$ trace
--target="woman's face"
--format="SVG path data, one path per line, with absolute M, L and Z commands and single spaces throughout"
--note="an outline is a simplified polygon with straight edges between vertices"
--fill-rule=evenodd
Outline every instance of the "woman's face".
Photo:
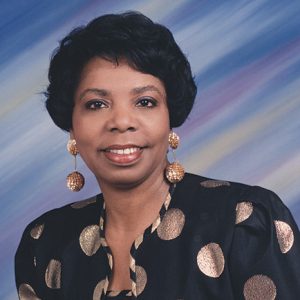
M 75 94 L 75 102 L 72 119 L 73 126 L 70 137 L 75 138 L 80 155 L 90 169 L 95 175 L 99 183 L 111 184 L 122 187 L 133 186 L 151 178 L 154 180 L 162 178 L 166 162 L 166 155 L 168 146 L 169 122 L 169 117 L 166 98 L 166 93 L 163 83 L 157 78 L 151 75 L 142 73 L 133 69 L 124 61 L 120 61 L 119 66 L 101 58 L 93 58 L 85 67 L 81 75 L 81 79 Z

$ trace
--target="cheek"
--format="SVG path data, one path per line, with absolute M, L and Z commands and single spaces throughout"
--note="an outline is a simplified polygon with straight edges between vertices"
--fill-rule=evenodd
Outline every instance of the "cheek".
M 157 131 L 160 132 L 161 132 L 162 140 L 163 138 L 166 142 L 167 145 L 168 143 L 168 137 L 171 129 L 170 128 L 170 124 L 168 110 L 166 110 L 162 118 L 161 117 L 159 121 L 158 119 L 157 126 L 158 124 Z
M 161 148 L 166 149 L 168 148 L 168 138 L 170 130 L 169 122 L 169 118 L 168 111 L 165 111 L 165 112 L 156 118 L 152 125 L 151 132 L 152 130 L 152 135 L 155 135 L 156 137 L 157 142 L 159 142 Z
M 152 135 L 155 136 L 156 143 L 157 143 L 160 149 L 160 151 L 167 152 L 167 150 L 169 146 L 168 139 L 170 131 L 169 123 L 166 123 L 158 122 L 158 125 L 154 128 L 152 128 Z
M 92 121 L 87 118 L 81 117 L 76 117 L 79 115 L 75 114 L 73 116 L 73 127 L 72 134 L 76 141 L 79 152 L 85 151 L 85 147 L 86 147 L 93 143 L 94 139 L 95 141 L 95 136 L 96 132 L 95 123 L 91 122 Z
M 158 110 L 154 110 L 150 117 L 150 120 L 149 120 L 152 124 L 153 128 L 154 127 L 161 132 L 170 131 L 170 123 L 169 112 L 167 107 L 166 104 L 163 104 Z

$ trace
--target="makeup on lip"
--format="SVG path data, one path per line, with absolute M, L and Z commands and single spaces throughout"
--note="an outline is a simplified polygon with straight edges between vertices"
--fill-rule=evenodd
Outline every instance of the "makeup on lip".
M 135 162 L 141 155 L 144 147 L 140 147 L 135 145 L 113 145 L 108 147 L 104 150 L 104 156 L 105 154 L 106 158 L 115 163 L 120 164 L 129 164 Z

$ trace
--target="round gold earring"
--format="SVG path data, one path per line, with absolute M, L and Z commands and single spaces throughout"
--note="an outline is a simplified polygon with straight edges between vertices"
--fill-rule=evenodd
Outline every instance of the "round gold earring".
M 174 161 L 174 162 L 168 164 L 165 171 L 165 175 L 168 181 L 173 184 L 173 183 L 177 183 L 181 181 L 183 179 L 184 175 L 185 174 L 184 169 L 180 163 L 176 160 L 175 151 L 177 148 L 179 144 L 179 137 L 175 132 L 171 131 L 168 138 L 169 145 L 172 150 Z
M 74 157 L 75 166 L 75 170 L 68 175 L 67 178 L 67 187 L 72 191 L 77 192 L 81 190 L 84 185 L 85 181 L 84 177 L 80 172 L 76 171 L 77 167 L 77 163 L 76 158 L 78 153 L 79 153 L 77 148 L 76 145 L 76 140 L 74 139 L 70 139 L 67 144 L 67 149 L 70 154 Z

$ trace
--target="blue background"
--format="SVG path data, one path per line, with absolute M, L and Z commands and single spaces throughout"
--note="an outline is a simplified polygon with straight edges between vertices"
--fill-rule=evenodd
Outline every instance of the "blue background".
M 137 0 L 106 0 L 102 1 L 74 0 L 63 1 L 55 0 L 0 0 L 0 7 L 0 155 L 0 197 L 1 201 L 0 220 L 0 299 L 17 299 L 14 283 L 13 257 L 26 224 L 45 211 L 99 192 L 95 179 L 80 161 L 79 170 L 85 175 L 87 183 L 84 189 L 76 194 L 65 189 L 65 177 L 73 169 L 73 161 L 65 149 L 68 135 L 55 127 L 44 109 L 42 92 L 47 87 L 47 69 L 52 50 L 58 45 L 58 41 L 74 27 L 86 23 L 92 18 L 105 13 L 137 10 L 170 28 L 179 44 L 190 61 L 199 89 L 194 110 L 185 124 L 177 130 L 182 140 L 177 156 L 188 171 L 210 177 L 260 185 L 275 191 L 292 211 L 298 224 L 300 224 L 300 76 L 300 1 L 242 1 L 158 0 L 149 1 Z

